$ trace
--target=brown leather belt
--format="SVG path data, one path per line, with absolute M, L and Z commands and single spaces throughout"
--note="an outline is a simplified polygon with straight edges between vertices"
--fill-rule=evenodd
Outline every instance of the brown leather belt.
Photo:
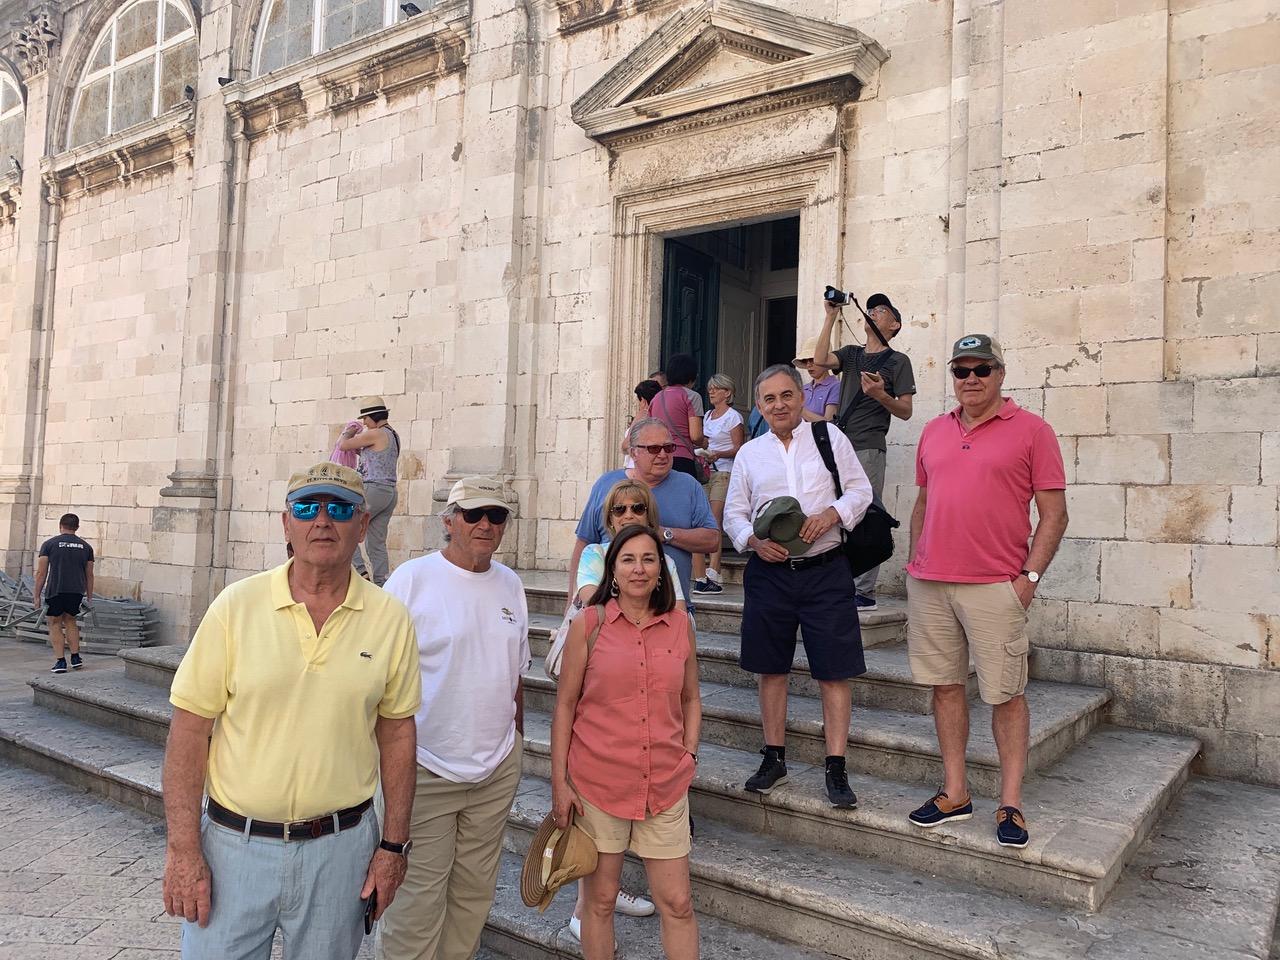
M 250 835 L 261 836 L 292 841 L 315 839 L 335 832 L 335 816 L 337 820 L 337 829 L 346 830 L 357 825 L 373 802 L 371 798 L 358 805 L 314 819 L 280 823 L 246 818 L 226 808 L 210 797 L 207 802 L 206 812 L 212 822 L 243 833 L 248 822 Z

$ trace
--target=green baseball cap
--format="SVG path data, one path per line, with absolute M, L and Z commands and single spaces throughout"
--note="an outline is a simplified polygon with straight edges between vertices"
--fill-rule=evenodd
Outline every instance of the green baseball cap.
M 753 522 L 753 531 L 756 537 L 773 541 L 784 547 L 792 557 L 804 555 L 812 545 L 800 539 L 800 532 L 807 518 L 798 501 L 789 495 L 772 499 L 763 504 L 757 512 Z
M 961 358 L 969 358 L 991 360 L 1004 367 L 1003 351 L 1000 344 L 994 337 L 984 334 L 968 334 L 957 340 L 952 349 L 951 362 Z

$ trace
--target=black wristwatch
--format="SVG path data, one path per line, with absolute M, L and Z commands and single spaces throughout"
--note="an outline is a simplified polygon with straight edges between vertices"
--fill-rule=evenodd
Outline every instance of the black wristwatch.
M 404 857 L 407 859 L 413 846 L 413 840 L 407 840 L 402 843 L 394 843 L 382 838 L 379 844 L 379 848 Z

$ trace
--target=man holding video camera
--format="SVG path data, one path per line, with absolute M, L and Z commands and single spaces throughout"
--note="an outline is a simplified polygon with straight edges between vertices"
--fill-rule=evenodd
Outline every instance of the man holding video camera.
M 893 416 L 906 421 L 912 416 L 912 396 L 916 391 L 912 367 L 907 355 L 890 347 L 890 342 L 902 327 L 901 315 L 885 294 L 877 293 L 868 298 L 866 312 L 862 310 L 865 346 L 849 345 L 831 350 L 833 328 L 844 304 L 858 301 L 851 295 L 829 286 L 824 295 L 825 319 L 814 348 L 814 365 L 843 373 L 836 423 L 848 438 L 871 484 L 876 502 L 881 499 L 885 479 L 886 457 L 886 436 Z M 879 569 L 878 565 L 857 577 L 855 601 L 859 611 L 871 611 L 877 608 L 875 593 Z

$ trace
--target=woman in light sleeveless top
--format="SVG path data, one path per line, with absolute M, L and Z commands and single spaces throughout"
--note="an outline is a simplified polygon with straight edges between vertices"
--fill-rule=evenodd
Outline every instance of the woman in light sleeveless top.
M 667 960 L 697 960 L 698 930 L 692 907 L 688 857 L 691 845 L 688 792 L 694 776 L 702 716 L 693 626 L 686 612 L 676 609 L 671 575 L 665 571 L 665 555 L 652 527 L 632 523 L 617 532 L 605 557 L 605 574 L 588 608 L 572 623 L 565 647 L 552 726 L 552 775 L 553 809 L 558 826 L 566 827 L 571 810 L 576 811 L 576 824 L 593 839 L 598 852 L 598 869 L 585 879 L 585 907 L 581 922 L 581 939 L 585 960 L 610 960 L 614 955 L 614 911 L 625 850 L 630 849 L 644 861 L 652 898 L 660 915 L 662 943 Z M 600 626 L 590 650 L 587 639 Z
M 389 565 L 386 544 L 389 524 L 397 502 L 397 463 L 401 447 L 399 435 L 389 424 L 389 412 L 381 397 L 369 397 L 360 402 L 359 420 L 365 428 L 359 433 L 348 427 L 338 445 L 339 449 L 359 452 L 357 468 L 365 485 L 366 507 L 370 514 L 370 521 L 363 547 L 368 556 L 368 566 L 358 547 L 352 562 L 359 573 L 379 586 L 384 584 L 389 575 Z

